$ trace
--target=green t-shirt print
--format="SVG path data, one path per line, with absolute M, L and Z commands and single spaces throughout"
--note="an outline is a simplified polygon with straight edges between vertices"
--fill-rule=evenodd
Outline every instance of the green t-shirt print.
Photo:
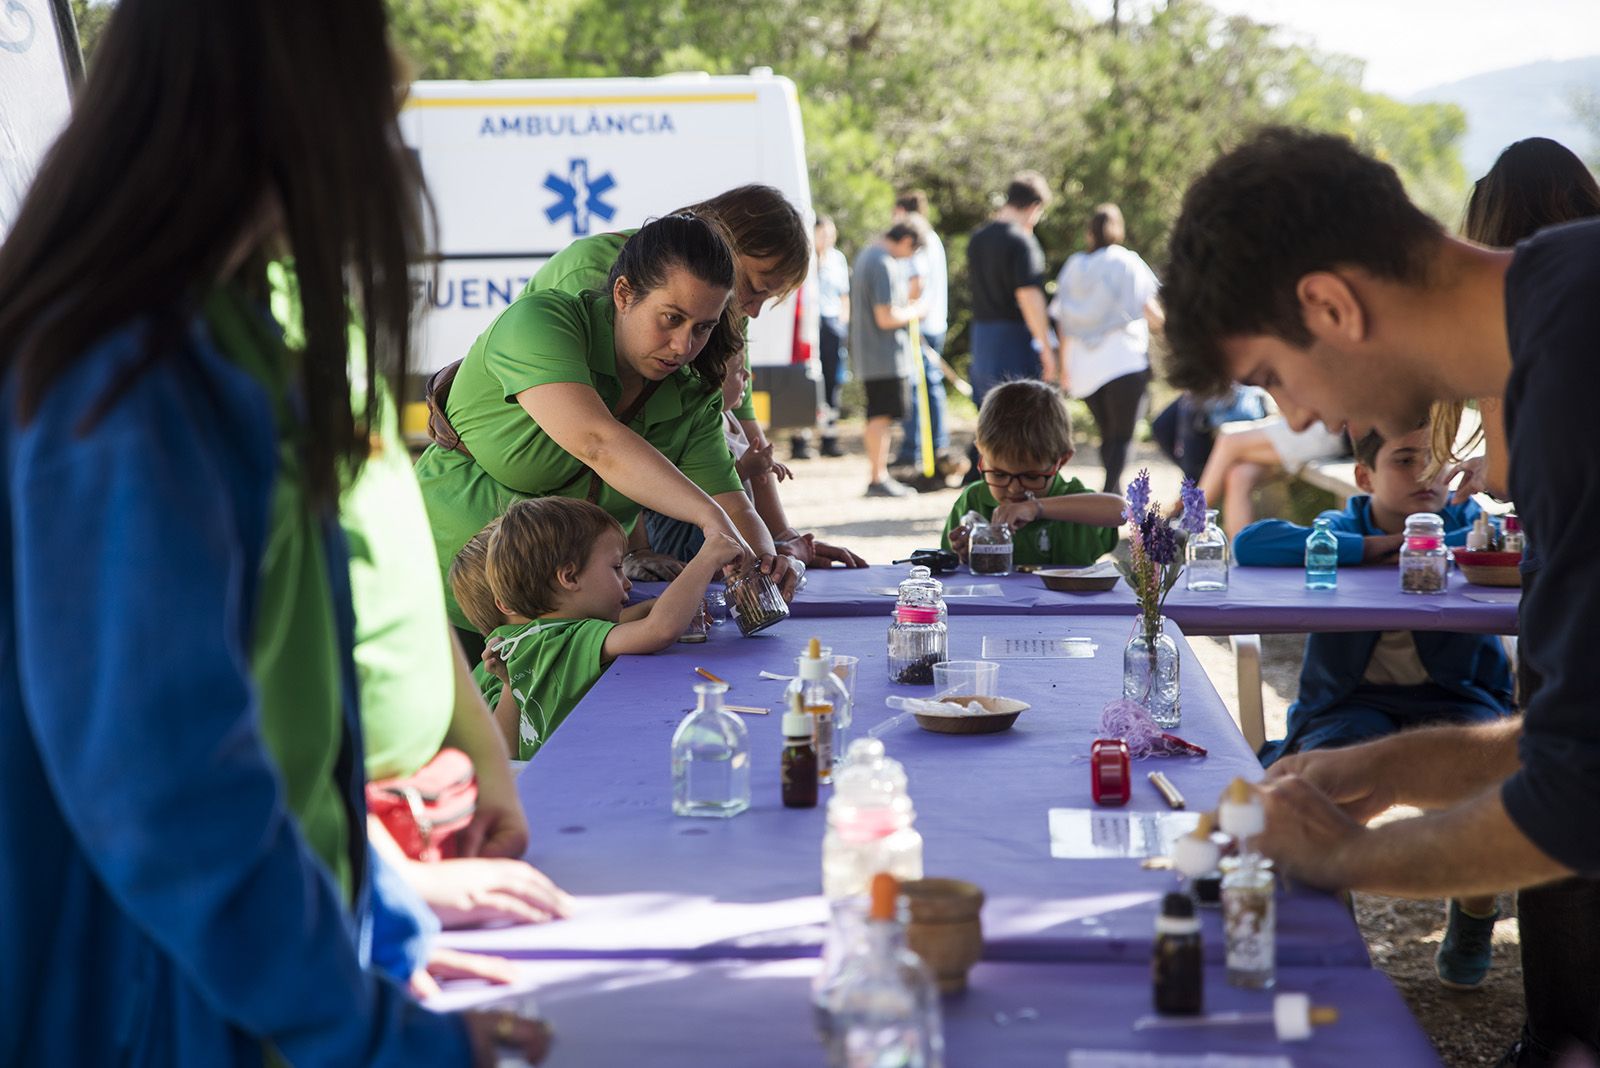
M 1115 547 L 1118 536 L 1116 529 L 1056 521 L 1033 522 L 1014 532 L 1013 563 L 1020 566 L 1087 566 Z M 950 549 L 950 532 L 959 525 L 967 512 L 974 511 L 986 519 L 992 516 L 998 504 L 985 482 L 979 481 L 968 486 L 958 497 L 947 519 L 941 539 L 942 548 Z M 1040 497 L 1056 497 L 1092 492 L 1077 479 L 1065 479 L 1058 472 Z
M 609 666 L 603 658 L 604 643 L 615 622 L 595 619 L 545 619 L 497 628 L 488 638 L 498 642 L 520 713 L 517 760 L 530 760 Z M 502 682 L 480 665 L 473 671 L 491 708 L 500 702 Z

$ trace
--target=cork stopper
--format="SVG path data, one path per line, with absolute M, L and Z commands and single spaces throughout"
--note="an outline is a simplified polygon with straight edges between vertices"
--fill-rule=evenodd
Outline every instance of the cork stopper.
M 1208 838 L 1216 831 L 1216 816 L 1210 812 L 1201 812 L 1194 830 L 1190 833 L 1192 837 L 1202 839 Z
M 899 883 L 893 875 L 880 872 L 873 877 L 870 889 L 870 904 L 869 919 L 882 921 L 893 920 L 896 915 L 899 892 Z
M 1248 804 L 1251 799 L 1251 790 L 1249 784 L 1241 778 L 1235 777 L 1225 789 L 1221 800 L 1237 804 Z
M 1313 1026 L 1328 1026 L 1338 1022 L 1340 1015 L 1338 1008 L 1333 1006 L 1312 1006 L 1310 1013 L 1310 1020 Z
M 1264 809 L 1260 800 L 1244 780 L 1236 778 L 1225 791 L 1218 807 L 1218 822 L 1223 832 L 1236 838 L 1247 838 L 1261 834 L 1265 826 Z
M 815 660 L 820 659 L 821 653 L 820 639 L 816 637 L 812 637 L 808 642 L 806 654 L 808 658 Z

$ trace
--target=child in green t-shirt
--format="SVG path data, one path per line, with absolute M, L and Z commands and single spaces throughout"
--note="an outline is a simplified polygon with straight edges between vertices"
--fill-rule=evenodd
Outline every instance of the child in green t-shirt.
M 1125 501 L 1115 494 L 1091 493 L 1077 478 L 1063 479 L 1059 470 L 1074 456 L 1070 418 L 1063 398 L 1054 387 L 1033 379 L 1008 382 L 988 392 L 981 408 L 976 438 L 983 480 L 967 486 L 954 505 L 945 526 L 942 544 L 967 560 L 970 533 L 962 518 L 973 511 L 992 523 L 1008 523 L 1014 531 L 1013 559 L 1016 566 L 1087 566 L 1115 547 Z
M 742 558 L 744 547 L 725 535 L 713 534 L 658 600 L 627 606 L 631 585 L 621 566 L 628 542 L 620 525 L 604 510 L 583 500 L 549 497 L 518 501 L 463 549 L 449 573 L 454 594 L 473 623 L 489 637 L 482 667 L 475 674 L 518 760 L 530 759 L 618 655 L 655 653 L 672 645 L 701 611 L 705 588 L 721 568 Z

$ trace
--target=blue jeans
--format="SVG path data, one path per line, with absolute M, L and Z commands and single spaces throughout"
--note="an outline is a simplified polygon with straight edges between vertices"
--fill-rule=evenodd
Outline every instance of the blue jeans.
M 1027 325 L 1020 321 L 973 321 L 971 329 L 971 361 L 969 376 L 974 394 L 974 401 L 981 406 L 982 400 L 991 389 L 1008 380 L 1029 378 L 1038 380 L 1042 373 L 1041 358 Z
M 946 334 L 922 334 L 923 358 L 927 382 L 930 422 L 934 450 L 946 449 L 949 445 L 949 435 L 946 423 L 946 395 L 940 359 Z M 895 462 L 898 466 L 920 464 L 921 432 L 920 407 L 915 380 L 912 381 L 911 406 L 902 424 L 903 436 Z

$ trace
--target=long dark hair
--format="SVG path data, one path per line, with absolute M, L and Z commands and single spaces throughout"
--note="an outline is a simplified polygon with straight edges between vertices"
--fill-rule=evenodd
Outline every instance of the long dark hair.
M 607 289 L 614 294 L 617 282 L 626 277 L 635 303 L 666 283 L 670 271 L 679 267 L 706 284 L 728 290 L 730 298 L 735 273 L 734 254 L 724 228 L 718 222 L 686 211 L 649 221 L 625 242 L 611 268 Z M 714 391 L 721 388 L 728 361 L 742 353 L 742 338 L 737 345 L 729 345 L 722 330 L 727 318 L 727 305 L 722 317 L 691 365 L 692 372 Z
M 1572 151 L 1550 138 L 1534 137 L 1515 142 L 1503 150 L 1489 171 L 1475 183 L 1464 214 L 1462 236 L 1490 247 L 1507 248 L 1549 226 L 1600 215 L 1600 185 L 1591 171 Z M 1437 402 L 1432 409 L 1432 450 L 1434 462 L 1443 465 L 1470 454 L 1482 437 L 1481 428 L 1459 451 L 1455 443 L 1465 405 L 1460 401 Z
M 408 268 L 424 248 L 419 185 L 396 122 L 396 66 L 387 47 L 383 0 L 121 0 L 105 31 L 68 126 L 44 162 L 0 255 L 0 373 L 18 376 L 18 418 L 31 419 L 49 387 L 99 339 L 134 320 L 149 324 L 146 355 L 100 406 L 113 405 L 120 388 L 166 355 L 239 250 L 259 251 L 280 234 L 294 263 L 305 340 L 299 375 L 309 424 L 305 456 L 309 493 L 322 506 L 335 501 L 342 481 L 366 454 L 372 401 L 360 420 L 351 409 L 347 333 L 353 311 L 365 332 L 369 399 L 380 373 L 401 374 L 409 341 L 410 299 Z

